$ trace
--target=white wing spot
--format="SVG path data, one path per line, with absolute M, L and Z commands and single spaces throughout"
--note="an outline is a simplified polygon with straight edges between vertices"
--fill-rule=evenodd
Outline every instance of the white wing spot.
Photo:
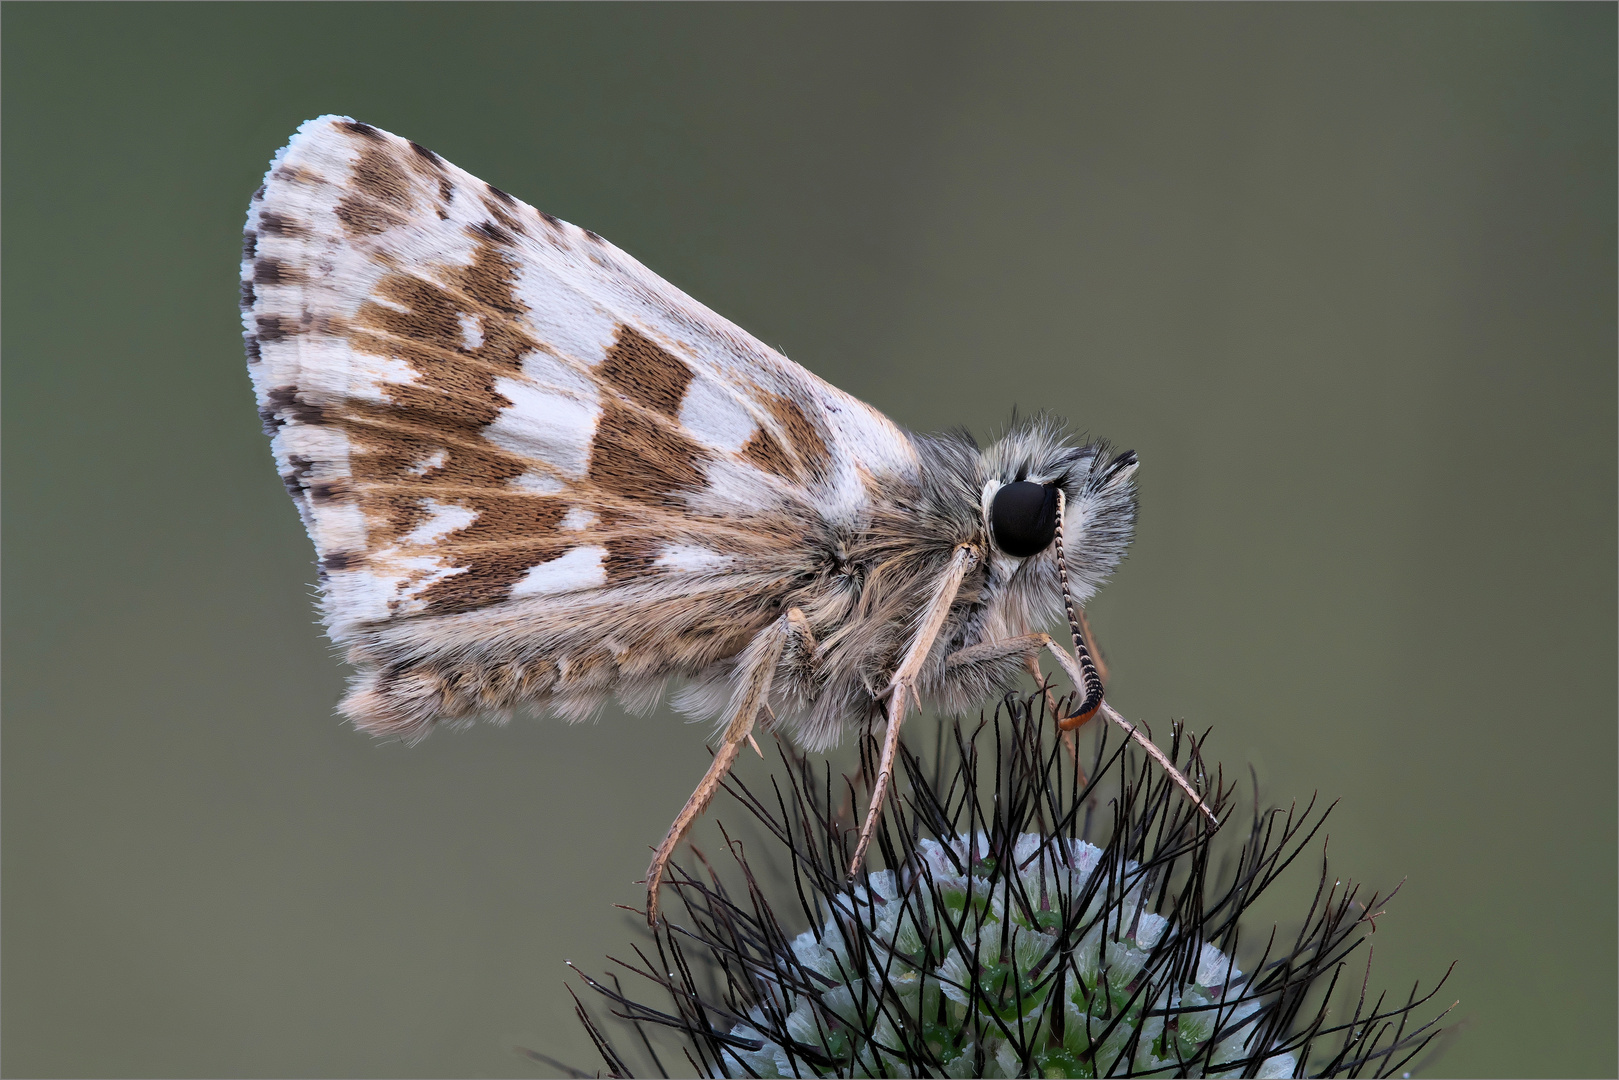
M 523 578 L 511 587 L 511 596 L 516 597 L 564 593 L 597 587 L 605 584 L 606 579 L 603 561 L 606 553 L 604 547 L 590 546 L 572 549 L 559 557 L 529 569 Z
M 368 584 L 373 588 L 381 590 L 381 600 L 385 603 L 392 598 L 398 600 L 398 614 L 415 614 L 425 610 L 426 606 L 420 598 L 422 594 L 440 582 L 466 572 L 465 568 L 448 564 L 436 554 L 411 556 L 374 557 L 371 563 L 376 575 Z
M 600 410 L 594 401 L 586 401 L 575 395 L 537 387 L 526 379 L 505 377 L 496 380 L 495 390 L 512 402 L 484 431 L 484 437 L 502 449 L 552 464 L 569 477 L 582 478 L 586 473 Z
M 614 341 L 618 318 L 603 310 L 599 285 L 554 252 L 527 251 L 514 291 L 516 298 L 528 308 L 528 319 L 541 341 L 562 354 L 587 365 L 593 365 L 603 360 Z
M 523 374 L 535 385 L 570 392 L 583 399 L 593 401 L 597 399 L 597 384 L 591 377 L 565 359 L 539 351 L 527 353 L 523 360 Z
M 373 294 L 366 299 L 383 308 L 404 314 L 410 314 L 412 309 L 401 302 L 385 296 Z
M 522 492 L 543 495 L 558 494 L 567 490 L 567 486 L 559 479 L 547 473 L 527 472 L 509 481 L 509 486 Z
M 596 523 L 597 515 L 593 512 L 577 506 L 569 507 L 567 512 L 558 524 L 559 529 L 569 531 L 584 531 Z
M 422 507 L 429 512 L 429 517 L 401 538 L 401 544 L 409 546 L 430 545 L 449 533 L 466 527 L 476 521 L 478 514 L 474 511 L 462 505 L 441 503 L 434 499 L 429 498 L 421 500 Z
M 738 453 L 758 426 L 757 421 L 739 403 L 734 392 L 718 384 L 712 376 L 700 374 L 688 387 L 680 408 L 679 423 L 709 447 L 732 453 Z
M 702 547 L 690 545 L 671 545 L 663 549 L 653 564 L 657 567 L 679 571 L 691 572 L 712 571 L 721 569 L 728 566 L 734 561 L 733 557 L 721 554 Z
M 461 332 L 463 350 L 472 351 L 482 346 L 484 342 L 484 338 L 479 318 L 472 314 L 465 312 L 459 312 L 457 318 Z
M 407 470 L 411 474 L 417 476 L 423 476 L 428 472 L 443 466 L 449 458 L 446 449 L 440 448 L 429 455 L 420 459 Z

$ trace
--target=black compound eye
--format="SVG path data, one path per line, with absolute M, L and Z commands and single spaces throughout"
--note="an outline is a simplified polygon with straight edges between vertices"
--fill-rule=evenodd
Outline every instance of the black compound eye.
M 1006 484 L 994 496 L 990 509 L 990 522 L 994 541 L 1001 550 L 1014 557 L 1025 558 L 1037 554 L 1051 545 L 1057 529 L 1057 490 L 1056 486 L 1019 481 Z

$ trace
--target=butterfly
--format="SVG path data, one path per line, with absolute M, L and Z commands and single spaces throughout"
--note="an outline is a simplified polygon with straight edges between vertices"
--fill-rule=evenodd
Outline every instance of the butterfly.
M 324 625 L 355 670 L 340 709 L 363 732 L 415 741 L 435 727 L 528 710 L 578 722 L 615 697 L 630 712 L 647 712 L 667 695 L 688 715 L 718 718 L 720 742 L 711 767 L 657 849 L 647 877 L 649 920 L 656 920 L 663 867 L 760 723 L 793 736 L 808 751 L 830 747 L 847 725 L 886 719 L 885 738 L 851 872 L 860 866 L 891 779 L 901 723 L 914 705 L 956 713 L 1016 685 L 1044 650 L 1057 658 L 1083 699 L 1066 726 L 1110 710 L 1075 613 L 1121 561 L 1134 526 L 1136 456 L 1071 439 L 1055 420 L 1028 419 L 985 448 L 964 434 L 913 435 L 686 296 L 596 234 L 534 209 L 414 143 L 342 116 L 309 120 L 277 155 L 250 205 L 241 264 L 241 303 L 248 368 L 280 475 L 317 550 Z M 1065 614 L 1074 634 L 1073 654 L 1038 629 Z

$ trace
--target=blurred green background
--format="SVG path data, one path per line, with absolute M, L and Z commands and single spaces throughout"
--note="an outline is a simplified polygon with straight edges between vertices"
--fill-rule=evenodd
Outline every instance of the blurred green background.
M 1141 454 L 1142 513 L 1134 553 L 1092 608 L 1126 716 L 1215 727 L 1211 753 L 1276 798 L 1342 797 L 1329 831 L 1335 872 L 1383 889 L 1408 879 L 1377 931 L 1373 988 L 1428 987 L 1452 960 L 1462 1029 L 1430 1074 L 1614 1076 L 1616 993 L 1615 6 L 881 6 L 6 5 L 3 13 L 4 377 L 3 1071 L 8 1075 L 520 1075 L 540 1073 L 514 1046 L 597 1067 L 564 989 L 567 957 L 599 973 L 605 953 L 627 954 L 646 854 L 705 767 L 704 733 L 664 713 L 570 728 L 551 720 L 440 734 L 414 749 L 371 742 L 333 717 L 343 673 L 313 623 L 311 550 L 276 476 L 252 404 L 236 319 L 238 232 L 268 159 L 306 117 L 341 111 L 410 137 L 527 201 L 601 233 L 694 296 L 909 427 L 997 430 L 1014 406 L 1046 407 Z M 1290 896 L 1309 893 L 1315 868 L 1299 866 Z

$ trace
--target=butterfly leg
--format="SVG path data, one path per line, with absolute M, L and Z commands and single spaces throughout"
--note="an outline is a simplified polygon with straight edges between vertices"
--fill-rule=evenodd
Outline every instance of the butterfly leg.
M 1105 687 L 1109 677 L 1108 668 L 1083 610 L 1076 610 L 1077 624 L 1087 651 L 1092 659 L 1101 683 Z M 1044 687 L 1045 676 L 1032 652 L 1026 662 L 1026 669 L 1043 687 L 1048 710 L 1055 716 L 1058 710 L 1053 696 L 1049 689 Z M 1077 751 L 1072 738 L 1072 728 L 1080 726 L 1086 721 L 1082 720 L 1072 726 L 1062 728 L 1064 738 L 1077 757 Z M 1043 638 L 1042 645 L 1050 643 L 1051 639 L 1042 635 L 1030 636 Z
M 1040 683 L 1048 711 L 1058 721 L 1061 737 L 1077 766 L 1081 760 L 1072 730 L 1095 714 L 1096 709 L 1069 717 L 1061 717 L 1057 697 L 1049 687 L 1038 661 L 1038 653 L 1043 649 L 1058 650 L 1057 644 L 1045 633 L 1035 633 L 971 646 L 957 651 L 947 658 L 937 686 L 930 689 L 953 710 L 962 711 L 972 702 L 978 702 L 1015 683 L 1020 671 L 1027 671 Z
M 1048 714 L 1057 718 L 1060 712 L 1059 703 L 1051 690 L 1047 679 L 1036 657 L 1030 656 L 1026 663 L 1026 669 L 1034 678 L 1042 690 Z M 1077 783 L 1081 786 L 1087 782 L 1087 774 L 1083 765 L 1077 741 L 1073 729 L 1061 728 L 1059 719 L 1059 734 L 1077 770 Z
M 1101 684 L 1104 688 L 1108 680 L 1108 669 L 1104 658 L 1097 644 L 1083 609 L 1076 609 L 1075 614 L 1082 641 L 1088 654 L 1092 660 Z M 1074 731 L 1091 717 L 1082 715 L 1072 726 L 1065 726 L 1059 721 L 1060 734 L 1074 761 L 1077 771 L 1077 782 L 1082 785 L 1086 782 L 1086 774 L 1080 759 L 1080 755 Z M 1047 689 L 1046 699 L 1054 717 L 1058 711 L 1051 705 L 1052 694 Z M 1037 661 L 1030 661 L 1037 679 L 1042 678 Z
M 901 727 L 910 703 L 915 697 L 917 678 L 944 624 L 967 573 L 981 557 L 977 550 L 967 545 L 957 547 L 931 601 L 926 609 L 914 638 L 890 681 L 886 694 L 887 726 L 867 815 L 859 836 L 849 872 L 851 879 L 858 873 L 875 830 L 892 776 Z
M 659 917 L 659 890 L 666 866 L 678 845 L 715 795 L 743 746 L 750 742 L 757 717 L 767 707 L 774 675 L 787 642 L 808 633 L 808 625 L 801 611 L 795 607 L 757 635 L 740 656 L 738 679 L 721 743 L 707 772 L 672 824 L 665 838 L 657 848 L 647 873 L 647 915 L 649 924 L 655 925 Z
M 1036 633 L 979 644 L 959 650 L 948 657 L 935 692 L 943 699 L 959 710 L 964 702 L 982 700 L 1004 687 L 1012 685 L 1021 670 L 1026 670 L 1039 681 L 1045 694 L 1047 706 L 1055 716 L 1058 711 L 1058 701 L 1047 685 L 1036 655 L 1043 649 L 1050 650 L 1068 672 L 1074 668 L 1073 661 L 1048 634 Z M 1091 703 L 1074 716 L 1058 717 L 1059 726 L 1066 732 L 1094 716 L 1098 705 Z M 1075 685 L 1083 690 L 1085 685 L 1081 682 Z
M 939 701 L 948 712 L 959 713 L 968 711 L 987 698 L 998 695 L 1017 685 L 1023 671 L 1032 671 L 1037 679 L 1041 678 L 1036 657 L 1044 644 L 1044 635 L 1033 634 L 982 643 L 958 650 L 948 655 L 934 682 L 923 688 L 928 694 Z
M 786 612 L 786 639 L 775 677 L 784 683 L 787 689 L 805 693 L 811 692 L 819 673 L 820 665 L 817 653 L 817 641 L 807 619 L 800 608 L 795 607 Z M 773 725 L 775 717 L 767 712 Z
M 1072 731 L 1099 714 L 1120 728 L 1154 758 L 1201 811 L 1214 823 L 1215 815 L 1193 786 L 1154 743 L 1104 701 L 1097 668 L 1084 662 L 1090 658 L 1081 651 L 1078 659 L 1046 634 L 1038 633 L 969 647 L 947 657 L 939 691 L 947 699 L 973 693 L 986 697 L 996 679 L 1003 685 L 1010 668 L 1018 663 L 1028 663 L 1030 671 L 1043 680 L 1036 658 L 1039 649 L 1047 649 L 1056 659 L 1076 688 L 1085 694 L 1076 714 L 1058 719 L 1058 727 L 1078 763 L 1077 749 L 1072 740 Z M 1049 706 L 1056 712 L 1049 689 L 1046 698 Z
M 1058 726 L 1066 729 L 1078 727 L 1099 713 L 1109 722 L 1117 726 L 1151 756 L 1216 828 L 1219 824 L 1217 816 L 1201 795 L 1167 756 L 1138 728 L 1127 720 L 1102 698 L 1098 689 L 1094 696 L 1094 705 L 1089 690 L 1081 712 L 1060 721 Z M 1073 656 L 1048 637 L 1044 643 L 1077 687 L 1086 688 L 1088 683 L 1087 675 L 1094 673 L 1094 667 L 1082 667 Z

